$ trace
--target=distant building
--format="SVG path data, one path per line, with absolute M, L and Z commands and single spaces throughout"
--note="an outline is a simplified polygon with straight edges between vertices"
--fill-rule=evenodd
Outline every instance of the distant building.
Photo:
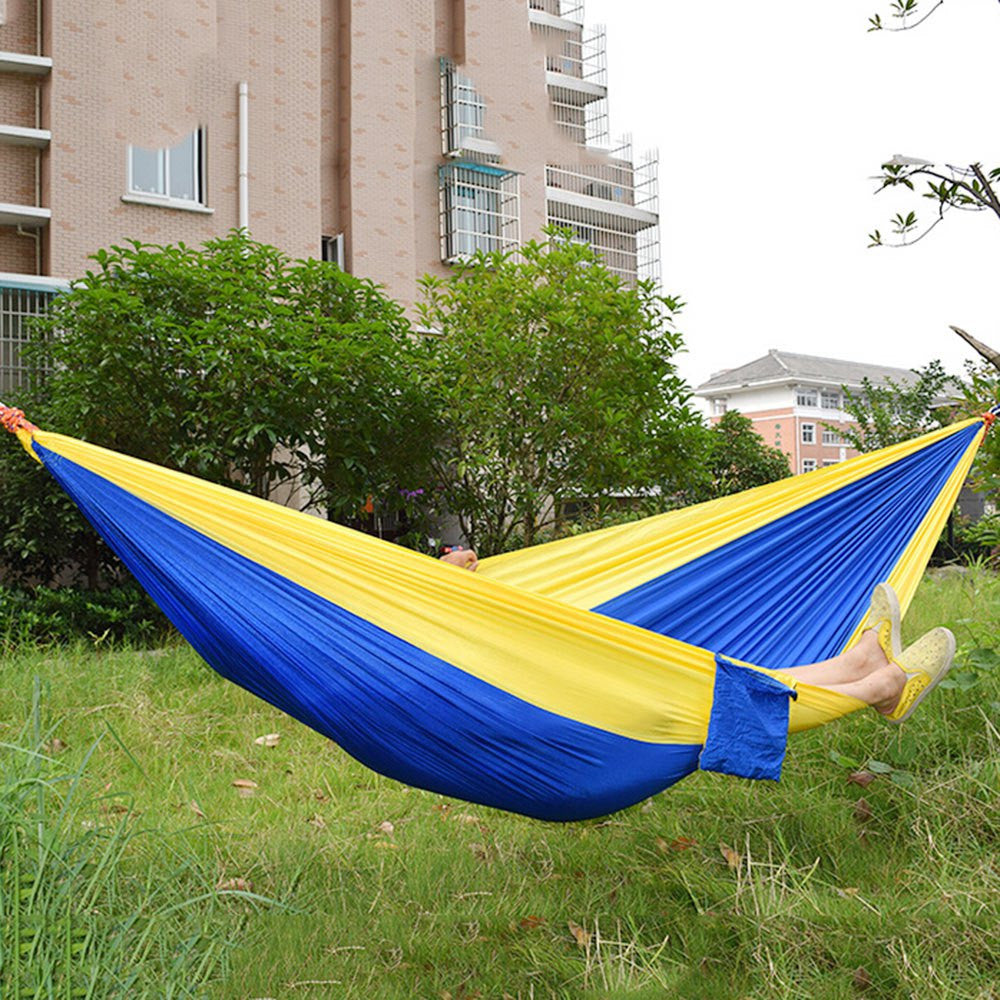
M 152 243 L 200 243 L 239 227 L 297 257 L 320 257 L 378 283 L 412 312 L 422 274 L 446 275 L 449 265 L 481 251 L 507 251 L 556 224 L 597 249 L 609 269 L 628 284 L 658 277 L 657 155 L 634 156 L 629 141 L 610 137 L 604 31 L 584 25 L 583 0 L 408 0 L 403 4 L 360 0 L 191 0 L 81 3 L 68 0 L 0 0 L 0 395 L 23 381 L 20 354 L 25 318 L 44 309 L 52 296 L 85 273 L 89 253 L 130 238 Z
M 851 423 L 843 408 L 843 387 L 860 391 L 863 378 L 878 386 L 890 379 L 897 384 L 911 384 L 917 380 L 912 370 L 770 350 L 767 355 L 739 367 L 718 372 L 696 390 L 696 394 L 707 400 L 713 424 L 728 410 L 735 409 L 752 421 L 754 429 L 767 443 L 781 450 L 788 456 L 794 472 L 806 472 L 844 460 L 858 453 L 843 440 L 842 433 Z

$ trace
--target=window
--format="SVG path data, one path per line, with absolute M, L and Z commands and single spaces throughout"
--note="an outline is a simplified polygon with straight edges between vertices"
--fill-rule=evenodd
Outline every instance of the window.
M 818 407 L 818 390 L 814 388 L 800 387 L 797 389 L 796 400 L 798 406 L 809 407 Z
M 46 290 L 0 287 L 0 401 L 4 400 L 6 393 L 26 385 L 28 373 L 21 360 L 21 349 L 28 339 L 27 321 L 31 317 L 44 313 L 55 294 L 54 290 Z
M 519 180 L 517 174 L 500 168 L 465 162 L 439 167 L 441 216 L 442 260 L 447 262 L 469 258 L 479 251 L 486 252 L 513 250 L 520 242 L 519 217 Z
M 827 467 L 838 464 L 839 459 L 823 459 L 823 466 Z
M 805 444 L 814 444 L 816 439 L 815 433 L 816 425 L 812 423 L 803 423 L 801 426 L 801 442 Z
M 825 409 L 839 409 L 841 400 L 840 393 L 833 390 L 823 390 L 821 394 L 821 406 Z
M 443 152 L 448 155 L 461 151 L 465 138 L 482 136 L 485 122 L 485 102 L 475 89 L 471 79 L 458 71 L 450 59 L 440 58 L 442 134 Z
M 204 153 L 204 130 L 198 129 L 188 135 L 178 144 L 170 148 L 152 149 L 129 145 L 128 150 L 128 193 L 200 205 L 204 204 Z
M 841 437 L 837 431 L 829 429 L 824 429 L 822 433 L 822 444 L 834 446 L 839 445 L 842 443 Z
M 713 399 L 712 406 L 713 404 L 713 415 L 719 416 L 724 415 L 727 411 L 727 399 Z
M 817 467 L 817 463 L 815 459 L 802 459 L 802 472 L 805 473 L 815 471 Z
M 321 236 L 321 259 L 322 261 L 335 263 L 340 270 L 345 270 L 344 238 L 344 234 L 342 233 L 335 236 Z

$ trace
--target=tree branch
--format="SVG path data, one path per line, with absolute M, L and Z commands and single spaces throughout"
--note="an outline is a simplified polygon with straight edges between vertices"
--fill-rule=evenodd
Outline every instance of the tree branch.
M 869 31 L 876 30 L 881 30 L 891 32 L 897 32 L 911 30 L 917 27 L 930 17 L 944 2 L 944 0 L 938 0 L 934 7 L 919 20 L 910 25 L 906 25 L 896 28 L 889 27 L 882 25 L 880 18 L 876 28 L 870 28 Z
M 962 329 L 954 325 L 950 325 L 951 329 L 988 362 L 1000 372 L 1000 353 L 981 342 Z
M 984 197 L 992 211 L 1000 218 L 1000 204 L 995 191 L 983 172 L 981 164 L 977 163 L 971 163 L 970 168 L 983 186 Z

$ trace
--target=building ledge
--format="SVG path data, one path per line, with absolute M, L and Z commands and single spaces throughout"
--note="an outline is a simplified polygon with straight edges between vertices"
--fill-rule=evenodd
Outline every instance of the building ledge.
M 11 272 L 0 272 L 0 288 L 11 289 L 18 289 L 43 292 L 57 292 L 69 290 L 71 282 L 67 279 L 51 276 L 44 276 Z
M 50 130 L 23 127 L 10 125 L 0 125 L 0 145 L 24 146 L 39 149 L 45 148 L 50 144 L 51 134 Z
M 19 73 L 37 76 L 44 76 L 50 73 L 52 69 L 52 58 L 5 51 L 0 51 L 0 73 Z
M 561 31 L 574 32 L 579 32 L 581 28 L 581 23 L 570 18 L 562 17 L 529 6 L 529 20 L 530 24 Z
M 151 195 L 129 193 L 121 196 L 121 201 L 125 203 L 143 205 L 190 212 L 201 214 L 214 214 L 214 209 L 197 203 L 176 199 Z
M 48 224 L 51 218 L 51 209 L 6 203 L 0 203 L 0 225 L 13 226 L 20 226 L 26 228 L 41 228 Z
M 546 191 L 547 201 L 563 204 L 625 220 L 630 223 L 624 231 L 635 232 L 657 225 L 660 219 L 657 214 L 635 206 L 571 191 L 559 187 L 547 186 Z
M 587 103 L 608 97 L 608 89 L 606 85 L 591 82 L 585 79 L 566 73 L 550 70 L 546 70 L 546 83 L 548 87 L 571 91 L 586 99 L 580 103 Z

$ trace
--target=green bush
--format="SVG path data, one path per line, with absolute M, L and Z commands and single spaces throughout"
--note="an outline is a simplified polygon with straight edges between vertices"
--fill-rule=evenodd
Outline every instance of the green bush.
M 171 631 L 171 626 L 163 614 L 138 584 L 131 582 L 101 591 L 87 591 L 68 588 L 55 589 L 46 587 L 22 588 L 0 588 L 0 643 L 10 646 L 31 642 L 68 643 L 83 639 L 104 643 L 126 643 L 138 646 L 161 644 Z

